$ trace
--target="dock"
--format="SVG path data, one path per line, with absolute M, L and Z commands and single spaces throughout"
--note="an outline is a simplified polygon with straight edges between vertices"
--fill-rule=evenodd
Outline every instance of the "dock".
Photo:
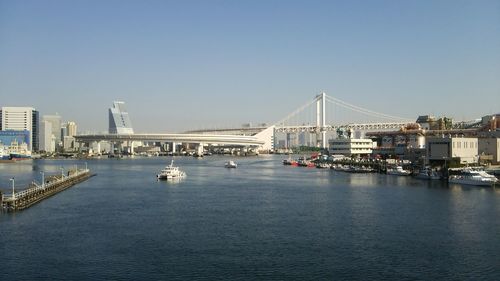
M 33 181 L 26 189 L 9 195 L 5 194 L 1 194 L 0 201 L 1 210 L 9 212 L 24 210 L 45 199 L 88 179 L 93 176 L 88 168 L 84 169 L 77 169 L 69 170 L 66 175 L 63 174 L 51 176 L 44 180 L 41 185 Z

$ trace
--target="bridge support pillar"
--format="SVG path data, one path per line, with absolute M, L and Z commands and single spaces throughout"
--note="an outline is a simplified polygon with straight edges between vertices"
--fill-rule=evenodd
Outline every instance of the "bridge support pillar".
M 97 150 L 97 154 L 100 155 L 101 155 L 101 151 L 102 153 L 101 148 L 101 142 L 99 141 L 97 141 L 96 150 Z
M 321 94 L 316 97 L 316 123 L 317 131 L 316 136 L 317 146 L 319 146 L 322 148 L 327 148 L 326 131 L 325 127 L 326 125 L 326 93 L 322 92 Z
M 203 148 L 204 144 L 203 143 L 199 143 L 196 148 L 197 154 L 199 155 L 203 155 L 203 150 L 204 152 Z

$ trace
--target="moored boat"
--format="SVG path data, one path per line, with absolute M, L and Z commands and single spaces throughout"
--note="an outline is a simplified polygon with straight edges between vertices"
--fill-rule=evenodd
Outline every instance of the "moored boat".
M 442 178 L 440 174 L 435 170 L 429 167 L 424 167 L 426 168 L 421 169 L 417 175 L 416 178 L 427 180 L 438 180 Z
M 499 181 L 495 176 L 491 175 L 486 172 L 482 170 L 464 169 L 457 175 L 453 175 L 448 178 L 448 182 L 451 183 L 480 186 L 492 186 L 498 183 Z
M 401 166 L 396 166 L 395 168 L 391 168 L 387 169 L 387 174 L 390 175 L 407 176 L 409 176 L 411 173 L 411 171 L 403 169 L 403 167 Z

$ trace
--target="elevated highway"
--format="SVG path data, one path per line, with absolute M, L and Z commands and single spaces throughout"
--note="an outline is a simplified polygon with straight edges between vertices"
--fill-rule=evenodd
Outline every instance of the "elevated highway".
M 164 142 L 187 143 L 215 144 L 228 145 L 256 147 L 263 145 L 264 142 L 253 136 L 223 135 L 192 134 L 93 134 L 91 135 L 78 135 L 74 137 L 76 141 L 85 143 L 105 141 L 114 142 L 142 141 L 147 142 Z

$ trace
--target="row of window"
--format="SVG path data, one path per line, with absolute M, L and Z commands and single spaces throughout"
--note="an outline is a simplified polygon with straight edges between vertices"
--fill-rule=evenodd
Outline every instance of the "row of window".
M 466 149 L 469 148 L 478 148 L 478 143 L 474 141 L 454 141 L 452 145 L 453 148 L 461 149 L 462 148 Z

